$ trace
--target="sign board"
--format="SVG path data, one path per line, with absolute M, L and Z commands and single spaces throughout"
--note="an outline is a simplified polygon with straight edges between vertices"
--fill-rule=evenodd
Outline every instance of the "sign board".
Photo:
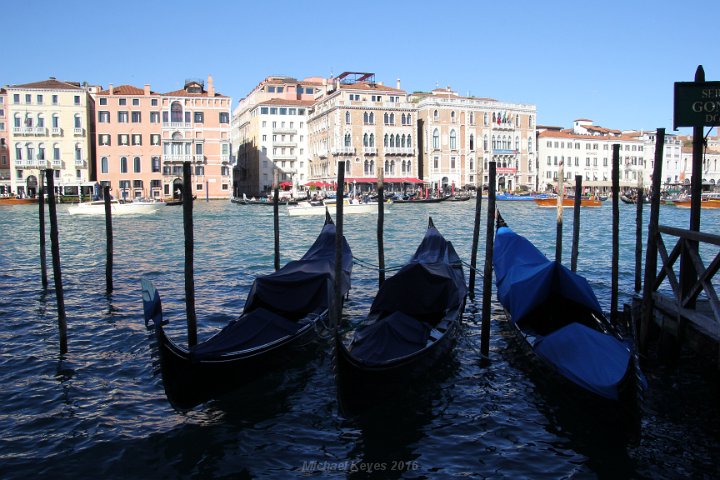
M 675 82 L 674 87 L 674 128 L 687 127 L 720 126 L 720 82 Z

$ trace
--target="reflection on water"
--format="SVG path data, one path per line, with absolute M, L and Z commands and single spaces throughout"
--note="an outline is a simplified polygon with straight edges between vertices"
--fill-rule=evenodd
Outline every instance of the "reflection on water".
M 628 435 L 626 425 L 607 421 L 610 417 L 567 394 L 562 386 L 546 380 L 538 363 L 524 351 L 494 303 L 489 362 L 479 360 L 482 275 L 477 277 L 476 302 L 469 302 L 456 348 L 438 369 L 396 398 L 365 414 L 351 415 L 340 412 L 328 344 L 307 361 L 186 413 L 175 412 L 167 402 L 159 376 L 154 375 L 151 341 L 143 323 L 140 278 L 149 277 L 161 291 L 169 336 L 186 343 L 182 210 L 167 208 L 154 215 L 114 218 L 115 247 L 114 292 L 105 294 L 105 237 L 103 220 L 60 214 L 59 221 L 68 332 L 69 353 L 59 357 L 54 289 L 44 291 L 40 284 L 37 208 L 20 206 L 0 208 L 0 229 L 4 232 L 0 260 L 0 403 L 0 474 L 1 478 L 56 477 L 116 478 L 255 477 L 282 478 L 331 474 L 361 478 L 478 476 L 514 478 L 636 478 L 719 477 L 720 427 L 717 372 L 684 359 L 677 371 L 651 362 L 644 366 L 649 381 L 639 435 Z M 195 275 L 199 338 L 205 339 L 240 313 L 254 276 L 273 271 L 273 229 L 271 213 L 223 202 L 195 203 Z M 423 236 L 429 215 L 467 263 L 470 256 L 474 201 L 429 205 L 395 205 L 386 210 L 385 259 L 388 267 L 403 265 Z M 582 211 L 579 270 L 587 276 L 606 311 L 610 302 L 610 207 Z M 506 221 L 547 253 L 554 255 L 555 213 L 528 205 L 500 205 Z M 300 257 L 315 237 L 323 218 L 281 217 L 281 263 Z M 366 315 L 377 288 L 377 272 L 356 263 L 343 317 L 354 325 Z M 376 216 L 346 216 L 344 230 L 356 258 L 377 265 Z M 620 302 L 628 302 L 633 289 L 635 206 L 622 206 Z M 663 207 L 660 223 L 686 227 L 689 211 Z M 566 215 L 563 243 L 568 264 L 571 245 L 572 219 Z M 719 212 L 703 211 L 703 225 L 716 225 Z M 481 228 L 478 271 L 482 273 L 485 229 Z

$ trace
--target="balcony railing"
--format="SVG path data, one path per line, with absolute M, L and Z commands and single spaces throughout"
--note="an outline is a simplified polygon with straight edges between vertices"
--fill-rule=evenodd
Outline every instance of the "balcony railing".
M 51 135 L 54 136 L 62 136 L 62 129 L 58 127 L 52 127 L 51 130 Z
M 162 158 L 163 162 L 178 163 L 182 163 L 186 161 L 195 162 L 200 162 L 204 161 L 204 155 L 187 155 L 163 155 Z
M 286 128 L 282 127 L 280 128 L 273 128 L 272 131 L 275 135 L 275 133 L 280 134 L 295 134 L 297 133 L 297 129 L 291 128 Z
M 351 147 L 344 146 L 340 147 L 334 147 L 331 152 L 335 155 L 354 155 L 356 150 L 355 147 Z
M 73 132 L 74 136 L 84 136 L 85 134 L 85 130 L 82 128 L 74 128 Z
M 377 153 L 377 148 L 375 147 L 363 147 L 363 151 L 365 155 L 376 155 Z
M 188 122 L 163 122 L 163 128 L 192 128 L 192 124 Z
M 293 160 L 297 159 L 297 155 L 293 154 L 274 154 L 272 156 L 274 160 Z
M 51 164 L 53 168 L 62 168 L 62 160 L 57 159 L 53 159 L 55 160 L 52 160 Z
M 87 161 L 84 159 L 77 159 L 77 157 L 74 161 L 75 166 L 78 167 L 83 168 L 87 166 Z
M 384 147 L 384 151 L 386 155 L 414 155 L 414 148 L 410 147 Z
M 34 127 L 13 127 L 13 134 L 18 135 L 34 135 L 35 133 Z

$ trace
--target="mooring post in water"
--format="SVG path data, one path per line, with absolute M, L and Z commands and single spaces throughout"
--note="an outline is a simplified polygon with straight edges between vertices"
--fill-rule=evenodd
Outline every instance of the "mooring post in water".
M 564 161 L 561 160 L 559 164 L 558 179 L 557 177 L 558 185 L 557 208 L 556 231 L 556 244 L 555 261 L 560 264 L 562 260 L 562 242 L 563 220 L 564 187 Z
M 471 261 L 469 277 L 469 296 L 472 301 L 475 297 L 475 285 L 477 258 L 477 252 L 479 240 L 479 235 L 481 215 L 482 200 L 483 170 L 483 159 L 478 159 L 479 164 L 480 162 L 479 172 L 476 178 L 476 202 L 472 242 L 471 253 Z
M 276 272 L 280 269 L 280 249 L 279 226 L 279 195 L 278 174 L 277 169 L 274 174 L 273 185 L 273 214 L 274 236 L 274 268 Z
M 612 169 L 612 185 L 611 189 L 612 195 L 612 215 L 613 219 L 612 236 L 612 258 L 611 275 L 612 279 L 611 290 L 611 322 L 617 325 L 618 317 L 618 287 L 619 265 L 619 185 L 620 165 L 619 161 L 620 153 L 620 144 L 613 144 Z
M 486 245 L 483 286 L 482 322 L 481 331 L 481 353 L 486 359 L 489 358 L 489 346 L 492 292 L 493 272 L 492 258 L 493 256 L 495 224 L 496 212 L 496 163 L 492 160 L 489 164 L 489 185 L 487 227 L 486 230 Z
M 379 286 L 382 286 L 385 280 L 385 269 L 384 246 L 384 242 L 383 238 L 384 234 L 384 168 L 382 164 L 378 168 L 377 192 L 378 190 L 378 209 L 377 232 L 378 254 L 379 276 Z
M 191 347 L 197 344 L 197 322 L 195 308 L 194 267 L 194 257 L 193 208 L 191 174 L 191 162 L 185 161 L 183 165 L 183 212 L 185 247 L 185 281 L 186 309 L 188 336 L 188 345 Z
M 343 302 L 342 295 L 342 278 L 343 272 L 342 268 L 343 256 L 343 210 L 344 188 L 345 161 L 339 161 L 337 164 L 336 213 L 336 227 L 335 250 L 335 280 L 334 285 L 335 313 L 332 328 L 338 328 L 341 319 Z
M 106 292 L 109 293 L 113 291 L 113 237 L 112 214 L 110 191 L 110 186 L 106 184 L 103 188 L 103 194 L 105 213 L 106 237 Z
M 643 299 L 639 338 L 640 351 L 644 354 L 647 350 L 647 339 L 649 332 L 649 327 L 653 317 L 652 313 L 654 308 L 652 297 L 657 271 L 657 239 L 660 204 L 660 192 L 662 177 L 662 163 L 664 156 L 665 128 L 657 128 L 653 175 L 651 194 L 651 207 L 646 249 L 645 270 L 643 290 Z
M 46 256 L 45 210 L 45 189 L 44 170 L 40 170 L 40 183 L 38 195 L 39 213 L 40 258 L 41 274 L 41 281 L 43 289 L 47 289 L 48 283 L 47 273 Z
M 68 352 L 67 337 L 67 326 L 64 299 L 64 294 L 61 273 L 58 226 L 57 219 L 57 211 L 55 199 L 54 176 L 54 171 L 47 168 L 46 173 L 48 201 L 51 229 L 50 234 L 54 281 L 57 302 L 60 348 L 60 353 L 64 354 Z
M 580 215 L 580 211 L 582 196 L 582 175 L 575 175 L 575 194 L 573 216 L 573 241 L 571 253 L 571 269 L 573 272 L 577 271 L 577 263 L 579 248 Z
M 641 268 L 642 270 L 642 232 L 644 187 L 643 184 L 643 174 L 639 173 L 636 201 L 636 235 L 635 258 L 635 292 L 639 293 L 642 287 Z

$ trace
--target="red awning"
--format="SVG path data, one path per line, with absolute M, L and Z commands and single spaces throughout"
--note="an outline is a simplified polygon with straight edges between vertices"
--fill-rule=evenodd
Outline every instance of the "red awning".
M 417 178 L 407 177 L 388 177 L 384 179 L 384 183 L 414 183 L 412 184 L 420 183 L 424 183 L 424 181 Z M 346 183 L 377 183 L 377 178 L 373 177 L 349 177 L 344 179 Z

